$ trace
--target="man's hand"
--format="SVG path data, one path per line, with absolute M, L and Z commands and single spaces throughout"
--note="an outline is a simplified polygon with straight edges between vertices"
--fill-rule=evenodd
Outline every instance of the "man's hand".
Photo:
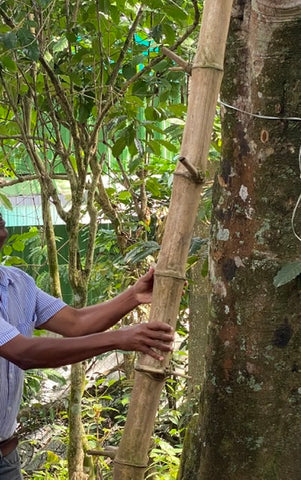
M 145 354 L 147 354 L 160 361 L 164 360 L 164 356 L 153 349 L 163 352 L 168 352 L 172 351 L 173 347 L 174 336 L 172 328 L 167 324 L 160 322 L 151 322 L 149 323 L 145 323 L 139 324 L 129 327 L 122 328 L 114 332 L 116 334 L 117 342 L 117 348 L 126 351 L 139 351 Z
M 152 299 L 152 295 L 154 278 L 154 269 L 152 266 L 147 273 L 138 279 L 138 280 L 134 285 L 133 287 L 135 296 L 138 304 L 147 303 L 151 303 Z

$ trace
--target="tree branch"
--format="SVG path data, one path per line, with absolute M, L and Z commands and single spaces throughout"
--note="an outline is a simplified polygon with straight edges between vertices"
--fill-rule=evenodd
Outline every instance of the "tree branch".
M 124 95 L 129 86 L 146 73 L 148 73 L 153 67 L 164 59 L 166 55 L 161 55 L 149 61 L 151 62 L 137 73 L 130 79 L 126 82 L 124 84 L 120 91 L 111 96 L 100 111 L 94 127 L 90 137 L 89 145 L 91 148 L 95 144 L 100 126 L 105 116 L 111 108 L 117 101 L 120 96 Z M 197 0 L 192 0 L 193 5 L 194 9 L 194 20 L 192 24 L 186 31 L 178 40 L 175 44 L 169 47 L 169 50 L 173 51 L 186 40 L 192 32 L 196 29 L 199 24 L 200 16 L 200 12 L 198 7 Z
M 113 89 L 123 60 L 129 48 L 130 43 L 133 37 L 140 19 L 143 14 L 143 6 L 141 5 L 138 11 L 135 19 L 130 28 L 126 39 L 119 55 L 119 57 L 116 63 L 112 73 L 107 82 L 111 89 Z

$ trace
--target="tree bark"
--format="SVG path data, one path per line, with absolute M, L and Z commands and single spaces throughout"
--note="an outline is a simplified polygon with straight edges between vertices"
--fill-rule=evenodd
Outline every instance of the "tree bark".
M 49 200 L 47 189 L 48 188 L 44 188 L 42 180 L 40 181 L 41 189 L 42 208 L 43 216 L 43 220 L 45 232 L 45 237 L 47 245 L 47 252 L 48 264 L 50 279 L 51 294 L 56 297 L 62 298 L 61 285 L 60 281 L 58 260 L 55 235 L 50 209 Z
M 301 2 L 267 1 L 237 1 L 234 5 L 222 92 L 223 109 L 223 148 L 220 172 L 215 181 L 210 260 L 212 296 L 206 368 L 206 379 L 200 402 L 200 419 L 188 436 L 193 439 L 185 449 L 179 479 L 226 480 L 246 480 L 299 479 L 301 474 L 301 462 L 299 454 L 301 419 L 300 386 L 300 288 L 297 279 L 277 289 L 272 281 L 283 264 L 300 259 L 301 247 L 291 228 L 291 217 L 300 192 L 300 174 L 298 160 L 300 145 L 300 120 L 289 120 L 288 117 L 300 117 L 301 94 L 300 83 Z M 300 233 L 301 226 L 300 215 L 296 215 L 296 230 Z

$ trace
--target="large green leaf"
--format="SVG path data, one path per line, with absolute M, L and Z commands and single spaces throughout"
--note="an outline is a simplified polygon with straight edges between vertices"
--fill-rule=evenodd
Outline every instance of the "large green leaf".
M 13 210 L 13 208 L 10 200 L 6 195 L 1 192 L 0 193 L 0 204 L 1 204 L 6 208 L 9 210 Z
M 125 137 L 121 137 L 116 140 L 112 149 L 112 151 L 113 155 L 117 158 L 117 156 L 118 158 L 125 148 L 127 144 L 126 139 Z
M 300 275 L 301 273 L 301 262 L 297 261 L 295 262 L 291 262 L 284 265 L 283 266 L 278 272 L 273 281 L 274 286 L 277 287 L 277 288 L 290 282 Z
M 148 241 L 137 244 L 131 248 L 125 256 L 124 259 L 126 263 L 138 263 L 145 259 L 146 257 L 151 255 L 160 249 L 160 245 L 157 242 L 153 241 Z

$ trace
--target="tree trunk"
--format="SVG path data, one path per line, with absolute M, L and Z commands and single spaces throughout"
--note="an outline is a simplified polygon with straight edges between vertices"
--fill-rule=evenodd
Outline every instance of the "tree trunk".
M 69 435 L 68 458 L 68 472 L 70 480 L 86 480 L 88 477 L 84 471 L 84 431 L 82 421 L 82 414 L 81 403 L 85 385 L 85 375 L 84 362 L 71 365 L 71 386 L 69 406 Z M 83 272 L 73 265 L 69 264 L 69 276 L 74 296 L 74 301 L 73 303 L 75 308 L 80 308 L 86 305 L 87 301 L 88 278 Z M 72 238 L 74 232 L 69 231 L 69 235 L 70 245 L 73 244 L 73 249 L 75 244 L 75 238 Z M 73 257 L 69 254 L 69 260 Z
M 213 200 L 214 205 L 211 246 L 211 266 L 212 298 L 205 382 L 200 405 L 200 420 L 190 432 L 183 458 L 179 479 L 226 480 L 263 480 L 282 479 L 299 480 L 301 473 L 301 461 L 299 453 L 301 420 L 300 385 L 300 288 L 297 278 L 277 289 L 273 283 L 276 274 L 284 264 L 300 259 L 300 243 L 294 235 L 291 224 L 292 214 L 300 192 L 300 174 L 298 160 L 300 145 L 300 121 L 287 118 L 300 116 L 301 92 L 300 83 L 301 1 L 274 1 L 254 2 L 236 0 L 231 24 L 225 74 L 222 91 L 223 109 L 223 148 L 220 172 L 216 179 Z M 301 232 L 301 220 L 299 214 L 296 218 L 296 231 Z
M 194 223 L 197 211 L 201 186 L 200 179 L 205 172 L 217 97 L 223 72 L 224 52 L 232 4 L 232 0 L 213 0 L 205 6 L 197 54 L 192 68 L 191 91 L 188 107 L 187 123 L 185 129 L 180 156 L 188 161 L 188 168 L 180 164 L 176 169 L 170 208 L 156 270 L 150 321 L 158 320 L 163 321 L 175 327 L 185 276 L 186 262 Z M 143 355 L 139 363 L 125 429 L 115 461 L 113 478 L 117 480 L 143 480 L 148 460 L 148 451 L 155 418 L 168 363 L 168 355 L 163 362 L 154 361 L 151 357 Z M 197 126 L 195 121 L 200 111 L 204 114 Z
M 189 289 L 189 327 L 188 350 L 189 354 L 188 373 L 191 378 L 188 385 L 188 404 L 194 403 L 199 396 L 199 392 L 203 379 L 204 373 L 205 353 L 205 348 L 207 341 L 207 329 L 209 313 L 208 304 L 209 291 L 208 284 L 208 276 L 202 276 L 202 266 L 206 257 L 205 251 L 200 259 L 191 269 L 190 280 L 191 278 L 191 285 Z M 194 229 L 194 235 L 203 239 L 209 238 L 209 225 L 201 220 L 197 220 Z
M 41 194 L 42 204 L 43 220 L 45 232 L 45 237 L 47 245 L 47 251 L 48 265 L 50 280 L 51 294 L 56 297 L 62 298 L 61 286 L 60 279 L 57 252 L 55 235 L 50 209 L 48 193 L 42 182 L 40 182 L 41 186 Z

